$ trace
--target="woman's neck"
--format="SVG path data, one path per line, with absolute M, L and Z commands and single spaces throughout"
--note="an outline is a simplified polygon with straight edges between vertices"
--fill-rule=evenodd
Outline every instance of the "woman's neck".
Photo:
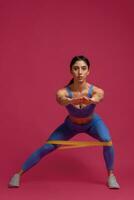
M 85 89 L 87 88 L 87 84 L 86 80 L 82 82 L 79 82 L 74 80 L 73 87 L 74 90 L 77 91 L 81 92 Z

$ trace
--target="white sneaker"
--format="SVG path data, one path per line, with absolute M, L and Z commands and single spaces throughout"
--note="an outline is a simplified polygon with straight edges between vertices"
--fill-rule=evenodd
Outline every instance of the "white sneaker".
M 107 184 L 110 189 L 119 189 L 120 187 L 120 186 L 117 181 L 115 176 L 113 175 L 109 175 L 108 179 Z
M 8 187 L 19 187 L 20 185 L 20 175 L 17 173 L 13 175 L 13 178 L 12 176 L 9 182 Z

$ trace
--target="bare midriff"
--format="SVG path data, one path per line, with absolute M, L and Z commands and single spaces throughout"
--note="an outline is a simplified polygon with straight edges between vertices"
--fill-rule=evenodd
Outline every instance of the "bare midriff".
M 91 115 L 87 117 L 79 118 L 81 117 L 76 117 L 69 115 L 69 119 L 74 123 L 78 124 L 82 125 L 80 124 L 85 124 L 91 121 L 91 120 L 93 116 L 94 115 Z

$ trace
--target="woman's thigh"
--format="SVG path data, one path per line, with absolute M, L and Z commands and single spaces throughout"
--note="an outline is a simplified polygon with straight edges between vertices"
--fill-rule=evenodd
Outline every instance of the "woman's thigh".
M 104 122 L 101 118 L 97 118 L 97 121 L 96 118 L 94 118 L 91 123 L 90 127 L 89 128 L 86 132 L 87 134 L 101 141 L 110 141 L 111 139 L 110 132 L 108 128 Z
M 77 134 L 76 131 L 73 130 L 69 128 L 65 122 L 62 124 L 53 131 L 50 135 L 47 140 L 68 140 Z

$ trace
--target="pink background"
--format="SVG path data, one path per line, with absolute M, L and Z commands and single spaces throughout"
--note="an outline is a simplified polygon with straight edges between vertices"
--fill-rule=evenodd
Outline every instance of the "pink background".
M 134 16 L 133 12 L 134 2 L 131 0 L 104 0 L 100 1 L 76 0 L 69 1 L 55 0 L 19 0 L 0 0 L 0 91 L 1 95 L 0 102 L 0 132 L 1 136 L 0 145 L 0 185 L 1 187 L 0 191 L 1 199 L 62 199 L 107 199 L 133 199 L 134 160 L 133 157 L 134 152 L 133 145 L 134 134 L 133 133 L 133 116 L 134 112 L 133 75 L 134 71 L 133 67 L 134 61 L 132 55 L 134 51 L 134 39 L 133 41 L 134 29 L 133 23 Z M 65 150 L 63 151 L 58 150 L 47 156 L 37 165 L 25 174 L 22 178 L 22 184 L 20 188 L 11 190 L 6 187 L 9 179 L 14 172 L 18 171 L 25 160 L 33 151 L 40 147 L 54 129 L 62 123 L 67 113 L 64 107 L 58 105 L 55 98 L 55 94 L 57 90 L 67 84 L 71 77 L 69 70 L 69 65 L 73 56 L 81 54 L 87 56 L 91 62 L 91 72 L 88 81 L 104 89 L 105 93 L 105 97 L 102 103 L 97 106 L 96 111 L 103 119 L 109 128 L 112 136 L 116 152 L 115 159 L 115 173 L 121 186 L 121 190 L 108 190 L 105 185 L 107 179 L 107 175 L 103 159 L 101 147 Z M 79 136 L 75 136 L 74 140 L 93 140 L 83 133 Z

